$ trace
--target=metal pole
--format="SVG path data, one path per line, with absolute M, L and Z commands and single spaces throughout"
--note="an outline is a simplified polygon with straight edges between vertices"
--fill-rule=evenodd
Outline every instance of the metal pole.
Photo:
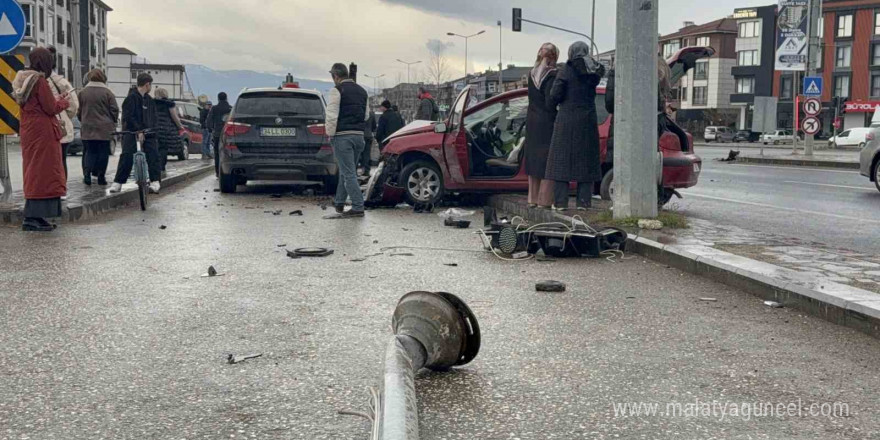
M 658 82 L 657 59 L 658 35 L 658 0 L 645 0 L 641 1 L 617 0 L 617 41 L 615 117 L 614 186 L 614 219 L 634 218 L 652 218 L 657 216 L 657 154 Z
M 381 440 L 415 440 L 419 438 L 417 398 L 414 381 L 415 372 L 424 367 L 427 359 L 427 354 L 423 345 L 413 337 L 405 335 L 396 335 L 391 338 L 386 348 L 384 368 L 383 397 L 380 428 Z
M 503 34 L 502 21 L 498 19 L 499 31 L 499 75 L 498 94 L 501 94 L 503 90 L 503 72 L 502 74 L 503 66 L 503 51 L 502 40 Z
M 798 92 L 800 88 L 798 84 L 798 71 L 792 71 L 793 78 L 792 89 L 792 103 L 793 107 L 792 122 L 793 133 L 792 135 L 793 149 L 792 154 L 797 154 L 798 134 L 797 136 L 798 128 L 798 118 L 799 114 L 798 109 L 798 100 L 799 94 Z
M 822 4 L 822 0 L 810 0 L 808 19 L 809 20 L 808 35 L 809 48 L 808 51 L 807 71 L 810 76 L 814 76 L 817 72 L 817 58 L 819 54 L 820 41 L 818 37 L 818 24 L 817 20 L 821 17 Z M 805 156 L 812 156 L 814 149 L 814 135 L 805 134 Z
M 468 43 L 469 37 L 465 37 L 466 50 L 465 51 L 465 77 L 467 77 L 468 73 Z
M 591 23 L 591 30 L 590 37 L 594 42 L 595 27 L 596 5 L 596 0 L 592 0 L 592 4 Z
M 13 190 L 10 174 L 8 154 L 7 137 L 6 135 L 0 135 L 0 185 L 3 189 L 3 193 L 0 196 L 0 202 L 11 202 Z

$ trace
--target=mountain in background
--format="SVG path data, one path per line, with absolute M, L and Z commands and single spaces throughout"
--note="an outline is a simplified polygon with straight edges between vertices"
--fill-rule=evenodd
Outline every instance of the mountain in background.
M 207 95 L 212 102 L 217 103 L 217 94 L 222 91 L 226 92 L 231 103 L 235 101 L 243 88 L 264 87 L 279 87 L 286 76 L 247 70 L 215 70 L 202 65 L 186 65 L 186 72 L 190 85 L 197 96 L 203 94 Z M 325 94 L 333 87 L 333 83 L 329 81 L 308 80 L 295 77 L 301 88 L 317 90 Z

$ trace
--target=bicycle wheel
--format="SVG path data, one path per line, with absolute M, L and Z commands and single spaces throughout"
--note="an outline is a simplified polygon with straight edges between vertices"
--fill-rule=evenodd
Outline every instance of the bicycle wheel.
M 139 197 L 141 210 L 144 211 L 147 209 L 148 202 L 147 199 L 148 195 L 149 187 L 148 183 L 144 182 L 137 182 L 138 187 Z
M 134 156 L 134 165 L 135 177 L 138 187 L 141 210 L 144 211 L 147 209 L 148 201 L 147 201 L 149 189 L 148 179 L 149 175 L 148 167 L 145 154 L 142 152 L 137 152 Z

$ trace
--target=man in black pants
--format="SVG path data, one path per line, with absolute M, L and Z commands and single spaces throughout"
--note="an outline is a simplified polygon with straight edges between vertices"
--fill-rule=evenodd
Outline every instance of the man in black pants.
M 140 133 L 136 136 L 132 134 L 124 134 L 122 142 L 122 148 L 113 185 L 111 186 L 110 193 L 121 192 L 121 186 L 125 184 L 132 171 L 134 154 L 137 150 L 137 140 L 142 141 L 142 148 L 146 156 L 149 171 L 150 189 L 151 193 L 158 193 L 160 189 L 161 169 L 158 147 L 158 140 L 155 133 Z M 149 93 L 152 89 L 152 78 L 149 74 L 141 73 L 137 78 L 137 86 L 132 88 L 128 96 L 123 102 L 122 117 L 122 130 L 132 132 L 155 129 L 157 124 L 157 116 L 155 104 Z
M 215 175 L 219 178 L 220 143 L 220 141 L 228 115 L 231 113 L 232 108 L 228 102 L 228 98 L 226 92 L 219 92 L 218 97 L 219 103 L 211 109 L 207 117 L 207 121 L 212 132 L 212 139 L 214 156 L 215 170 Z

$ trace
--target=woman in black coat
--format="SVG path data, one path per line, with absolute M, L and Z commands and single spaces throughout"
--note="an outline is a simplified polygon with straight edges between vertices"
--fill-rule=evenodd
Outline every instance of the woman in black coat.
M 567 209 L 569 182 L 574 181 L 578 183 L 577 208 L 583 210 L 591 206 L 593 184 L 602 178 L 600 162 L 600 141 L 595 103 L 596 88 L 604 74 L 605 68 L 590 56 L 589 47 L 585 42 L 575 42 L 569 49 L 569 59 L 564 67 L 558 74 L 548 99 L 548 107 L 559 106 L 548 158 L 545 178 L 554 181 L 554 209 L 558 210 Z
M 557 113 L 556 106 L 550 106 L 547 99 L 555 81 L 557 73 L 556 64 L 558 60 L 559 52 L 557 47 L 550 43 L 545 43 L 539 51 L 535 65 L 529 76 L 528 83 L 529 106 L 527 116 L 526 138 L 524 146 L 525 158 L 525 170 L 529 178 L 528 203 L 530 207 L 550 207 L 554 182 L 545 179 L 545 175 L 553 128 Z

